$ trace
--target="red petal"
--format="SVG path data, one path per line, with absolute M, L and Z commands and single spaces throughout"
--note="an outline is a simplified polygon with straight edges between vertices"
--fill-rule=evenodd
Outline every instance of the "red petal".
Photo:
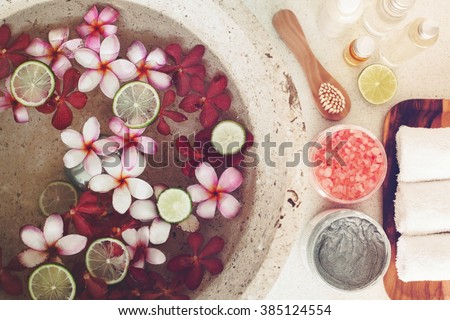
M 188 236 L 187 241 L 188 245 L 192 248 L 193 253 L 196 257 L 199 254 L 201 246 L 202 246 L 204 239 L 204 238 L 202 234 L 198 232 L 193 232 L 195 233 L 192 233 Z
M 230 110 L 229 109 L 231 105 L 231 98 L 227 93 L 223 93 L 211 98 L 209 98 L 208 101 L 213 104 L 218 108 L 224 111 Z
M 167 284 L 162 275 L 156 272 L 150 271 L 148 275 L 149 277 L 154 283 L 156 288 L 161 288 L 165 289 L 167 286 Z
M 77 212 L 86 214 L 91 215 L 101 215 L 106 212 L 105 211 L 104 209 L 99 207 L 97 204 L 89 203 L 84 203 L 86 204 L 81 204 L 77 206 Z
M 206 95 L 205 88 L 205 83 L 204 79 L 196 75 L 192 75 L 194 76 L 191 76 L 191 88 L 195 91 L 199 93 L 200 95 L 204 96 Z
M 198 77 L 200 79 L 204 80 L 204 79 L 206 75 L 206 70 L 204 66 L 204 65 L 203 65 L 200 64 L 192 66 L 183 68 L 183 72 L 189 75 Z
M 200 263 L 207 269 L 210 274 L 215 275 L 221 273 L 223 270 L 223 264 L 221 260 L 217 258 L 203 258 L 205 259 L 201 259 Z
M 163 116 L 160 116 L 159 118 L 159 122 L 157 126 L 157 131 L 161 134 L 166 136 L 170 134 L 171 134 L 171 130 L 169 126 L 165 120 Z
M 248 149 L 252 147 L 254 142 L 254 136 L 250 131 L 246 130 L 246 141 L 243 147 L 244 150 Z
M 201 100 L 202 97 L 197 94 L 190 94 L 186 96 L 185 96 L 180 103 L 179 107 L 183 110 L 189 113 L 192 113 L 197 111 L 203 107 L 203 104 Z
M 199 266 L 196 267 L 192 268 L 191 268 L 185 276 L 184 280 L 186 285 L 188 289 L 193 290 L 197 289 L 200 285 L 203 279 L 205 272 L 203 268 Z
M 215 236 L 210 239 L 201 252 L 199 256 L 201 258 L 205 258 L 218 253 L 222 251 L 224 247 L 224 240 L 217 236 Z
M 158 69 L 158 71 L 168 74 L 170 74 L 176 71 L 177 70 L 177 66 L 175 65 L 165 65 Z
M 173 77 L 173 80 L 177 90 L 177 95 L 180 96 L 186 96 L 189 92 L 191 88 L 190 85 L 190 79 L 189 75 L 183 72 L 176 72 Z
M 176 273 L 185 271 L 191 268 L 192 268 L 193 264 L 192 260 L 192 256 L 186 254 L 182 254 L 174 257 L 170 259 L 167 265 L 167 269 L 172 272 Z
M 9 27 L 5 24 L 3 24 L 0 28 L 0 49 L 6 48 L 7 45 L 11 37 L 11 32 Z
M 184 58 L 181 64 L 182 67 L 188 67 L 200 63 L 203 57 L 205 51 L 205 47 L 202 45 L 196 45 Z
M 24 62 L 28 60 L 28 59 L 25 55 L 18 53 L 10 53 L 8 54 L 7 55 L 8 59 L 10 60 L 14 67 L 16 67 Z
M 83 216 L 79 215 L 75 214 L 77 215 L 73 215 L 72 220 L 74 226 L 78 234 L 91 238 L 94 236 L 94 229 L 91 225 Z
M 183 167 L 182 168 L 182 172 L 185 176 L 189 177 L 193 177 L 195 173 L 195 170 L 199 163 L 193 159 L 190 160 L 185 162 Z
M 10 63 L 8 59 L 0 56 L 0 79 L 3 79 L 10 75 L 11 72 L 10 67 Z
M 79 200 L 79 204 L 97 204 L 98 200 L 98 196 L 97 194 L 90 191 L 86 191 L 82 193 Z
M 165 51 L 174 61 L 177 65 L 181 63 L 181 60 L 182 50 L 180 46 L 181 45 L 174 43 L 176 44 L 170 44 L 166 47 Z
M 108 291 L 108 287 L 105 281 L 101 279 L 96 278 L 89 276 L 87 280 L 86 281 L 86 287 L 90 295 L 95 299 L 104 299 L 107 297 Z
M 63 102 L 59 104 L 55 113 L 53 116 L 52 121 L 53 126 L 57 129 L 61 130 L 65 129 L 72 124 L 73 114 L 65 102 Z
M 202 129 L 202 130 L 198 132 L 195 136 L 195 141 L 198 141 L 202 143 L 202 145 L 208 142 L 210 142 L 212 133 L 212 130 L 210 129 Z
M 171 105 L 175 102 L 176 96 L 175 92 L 173 90 L 169 90 L 165 92 L 161 105 L 161 109 L 165 109 Z
M 163 115 L 178 123 L 183 122 L 188 120 L 188 119 L 185 115 L 181 113 L 176 111 L 166 110 L 163 113 Z
M 228 167 L 238 167 L 244 159 L 244 155 L 242 153 L 238 153 L 236 154 L 235 154 L 225 158 L 225 165 Z
M 70 93 L 75 90 L 78 86 L 78 82 L 81 75 L 79 71 L 78 70 L 74 68 L 70 68 L 64 73 L 63 80 L 63 85 L 64 87 L 62 92 L 61 93 L 62 96 L 65 97 Z
M 132 278 L 135 281 L 140 284 L 145 285 L 150 283 L 151 278 L 147 274 L 144 269 L 141 268 L 131 267 L 129 269 L 129 274 Z
M 175 147 L 178 152 L 183 156 L 188 158 L 192 155 L 194 150 L 193 149 L 189 142 L 188 138 L 185 136 L 179 136 L 175 141 Z
M 70 104 L 70 105 L 77 109 L 81 109 L 84 108 L 87 102 L 87 98 L 88 99 L 86 94 L 81 92 L 76 91 L 71 93 L 64 99 Z
M 200 121 L 203 127 L 206 128 L 211 128 L 215 123 L 216 125 L 219 115 L 216 109 L 209 104 L 206 104 L 203 108 L 200 114 Z
M 21 295 L 23 293 L 23 289 L 21 280 L 16 276 L 4 270 L 2 270 L 0 280 L 1 286 L 3 289 L 8 295 L 15 296 Z
M 226 88 L 228 83 L 227 77 L 222 75 L 214 76 L 210 83 L 209 86 L 207 93 L 207 97 L 210 98 L 214 97 L 219 94 L 223 92 Z
M 21 34 L 12 42 L 8 48 L 8 52 L 12 53 L 16 51 L 18 51 L 25 50 L 29 45 L 31 41 L 31 39 L 29 35 L 27 34 Z
M 56 109 L 56 108 L 55 104 L 51 103 L 54 102 L 51 100 L 55 97 L 52 97 L 47 103 L 41 106 L 37 107 L 36 108 L 37 111 L 44 114 L 49 114 L 53 113 Z

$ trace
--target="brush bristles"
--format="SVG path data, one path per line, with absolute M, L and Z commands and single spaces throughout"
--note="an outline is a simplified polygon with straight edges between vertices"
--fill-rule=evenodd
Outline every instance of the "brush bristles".
M 331 114 L 336 114 L 342 112 L 345 108 L 345 98 L 341 91 L 333 85 L 329 83 L 322 83 L 319 89 L 319 100 L 324 110 Z

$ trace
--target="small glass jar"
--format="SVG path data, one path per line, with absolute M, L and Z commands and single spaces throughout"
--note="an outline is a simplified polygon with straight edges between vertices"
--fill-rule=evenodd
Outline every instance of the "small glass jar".
M 335 38 L 342 36 L 346 30 L 359 20 L 363 11 L 363 0 L 327 0 L 321 10 L 318 17 L 319 28 L 323 33 L 330 37 Z
M 344 58 L 347 63 L 351 66 L 358 66 L 362 63 L 368 60 L 372 55 L 375 49 L 375 42 L 373 38 L 369 36 L 363 35 L 354 40 L 345 48 L 344 53 Z

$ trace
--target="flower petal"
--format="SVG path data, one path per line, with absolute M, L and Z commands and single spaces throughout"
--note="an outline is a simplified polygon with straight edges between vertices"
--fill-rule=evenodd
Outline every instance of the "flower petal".
M 147 163 L 146 159 L 142 153 L 138 152 L 137 155 L 137 160 L 135 166 L 131 168 L 124 168 L 124 174 L 126 177 L 133 178 L 140 176 L 145 170 Z
M 72 255 L 76 254 L 82 251 L 86 246 L 87 242 L 87 238 L 84 236 L 73 234 L 62 237 L 58 240 L 55 245 L 58 251 L 58 254 L 65 256 Z
M 184 278 L 184 282 L 185 282 L 187 288 L 191 290 L 196 290 L 200 285 L 203 279 L 205 272 L 203 268 L 199 266 L 194 267 L 188 271 Z
M 169 118 L 174 121 L 178 123 L 183 122 L 188 120 L 188 118 L 183 114 L 179 112 L 175 111 L 168 110 L 164 110 L 163 113 L 164 116 Z
M 218 182 L 217 188 L 217 192 L 224 192 L 229 193 L 235 190 L 239 187 L 240 187 L 243 181 L 243 176 L 240 171 L 235 168 L 227 168 L 222 174 Z
M 196 184 L 196 185 L 189 186 L 186 191 L 190 194 L 192 201 L 192 202 L 197 203 L 202 202 L 212 197 L 212 194 L 201 185 L 200 184 Z
M 222 262 L 220 259 L 216 258 L 205 258 L 200 260 L 200 263 L 207 269 L 210 274 L 215 275 L 216 275 L 222 272 L 224 267 Z
M 177 95 L 182 97 L 186 96 L 189 92 L 191 88 L 190 83 L 190 79 L 189 75 L 183 72 L 178 72 L 173 75 L 173 80 L 177 90 Z
M 132 267 L 139 268 L 143 269 L 145 266 L 145 259 L 144 255 L 142 255 L 136 260 L 131 262 L 134 262 L 132 263 Z
M 200 114 L 200 122 L 204 128 L 210 128 L 216 124 L 218 120 L 219 115 L 217 111 L 214 107 L 209 104 L 205 104 Z
M 132 200 L 130 192 L 128 188 L 125 184 L 123 184 L 115 189 L 113 195 L 112 203 L 115 210 L 120 213 L 122 214 L 126 212 L 129 208 L 131 204 Z
M 217 205 L 217 201 L 216 198 L 212 198 L 207 200 L 200 203 L 199 204 L 196 211 L 197 215 L 202 218 L 206 219 L 210 219 L 214 218 L 216 210 Z
M 22 51 L 26 49 L 29 45 L 31 41 L 30 35 L 23 33 L 18 36 L 11 42 L 9 46 L 8 51 L 10 54 L 18 51 Z
M 76 27 L 76 31 L 80 37 L 84 38 L 86 37 L 94 31 L 94 29 L 90 24 L 82 23 Z
M 216 191 L 216 189 L 218 182 L 217 175 L 214 168 L 209 163 L 205 162 L 204 162 L 197 167 L 195 171 L 195 175 L 200 184 L 206 189 L 212 192 Z
M 156 206 L 154 202 L 150 200 L 138 200 L 134 201 L 130 208 L 130 214 L 132 218 L 145 222 L 149 221 L 158 217 L 158 214 Z
M 27 56 L 23 55 L 25 54 L 17 53 L 10 53 L 8 54 L 8 58 L 12 63 L 14 67 L 16 67 L 22 63 L 28 60 Z
M 28 249 L 18 254 L 17 258 L 22 265 L 27 268 L 34 268 L 34 267 L 43 263 L 47 260 L 49 254 L 47 252 L 32 250 L 34 249 Z
M 171 224 L 166 222 L 161 219 L 157 218 L 159 219 L 154 219 L 150 227 L 150 241 L 152 244 L 157 245 L 165 243 L 169 237 L 170 232 L 171 228 Z
M 137 149 L 134 145 L 130 145 L 126 147 L 125 147 L 121 156 L 122 166 L 127 169 L 131 169 L 137 164 L 138 158 L 138 153 L 139 153 Z
M 69 169 L 73 168 L 82 163 L 85 158 L 87 154 L 87 150 L 71 149 L 65 154 L 63 158 L 64 166 Z
M 132 63 L 136 64 L 147 57 L 147 51 L 143 43 L 139 41 L 136 40 L 131 43 L 127 50 L 127 57 Z
M 223 75 L 217 75 L 219 76 L 214 76 L 210 83 L 209 87 L 207 91 L 207 97 L 210 98 L 214 97 L 219 94 L 223 92 L 226 88 L 228 83 L 227 77 Z
M 150 237 L 149 227 L 147 226 L 143 226 L 145 227 L 141 227 L 137 232 L 137 246 L 140 246 L 145 248 L 148 246 Z
M 11 72 L 10 64 L 9 60 L 5 57 L 1 57 L 0 55 L 0 79 L 4 79 L 4 78 L 9 76 Z
M 100 134 L 100 125 L 98 120 L 95 116 L 90 118 L 85 122 L 85 123 L 83 127 L 83 137 L 85 144 L 90 144 L 98 139 Z
M 149 248 L 145 249 L 145 257 L 147 262 L 153 265 L 158 265 L 162 264 L 166 262 L 166 258 L 163 252 L 158 249 L 152 248 Z
M 116 75 L 119 80 L 123 81 L 127 81 L 132 79 L 135 78 L 137 69 L 133 63 L 127 60 L 123 59 L 118 59 L 108 64 L 108 68 Z
M 17 123 L 25 123 L 29 121 L 29 117 L 28 112 L 26 107 L 25 107 L 21 104 L 17 104 L 13 106 L 13 110 L 14 118 Z
M 46 219 L 43 230 L 43 234 L 48 246 L 52 247 L 63 235 L 64 229 L 64 224 L 62 219 L 60 215 L 59 214 L 63 214 L 63 212 L 58 212 L 60 213 L 58 214 L 52 214 Z
M 110 36 L 105 38 L 102 42 L 100 48 L 100 59 L 103 63 L 107 63 L 115 60 L 118 56 L 120 49 L 120 43 L 116 35 L 112 35 Z
M 160 115 L 159 120 L 157 127 L 157 131 L 162 135 L 164 135 L 166 136 L 170 134 L 171 134 L 171 130 L 169 126 L 162 115 L 161 117 Z
M 25 52 L 29 55 L 34 57 L 38 57 L 47 56 L 52 54 L 52 49 L 50 45 L 50 44 L 39 38 L 36 38 L 32 40 L 32 41 L 29 45 L 25 50 Z
M 104 138 L 106 139 L 101 139 L 96 141 L 92 144 L 92 148 L 96 154 L 103 156 L 108 155 L 115 153 L 118 149 L 119 147 L 119 143 L 110 138 Z
M 170 44 L 166 47 L 165 52 L 173 59 L 176 64 L 180 64 L 181 63 L 182 51 L 181 47 L 179 44 L 175 43 L 174 44 Z
M 204 247 L 201 252 L 199 256 L 201 258 L 205 258 L 220 253 L 223 249 L 225 244 L 224 239 L 221 238 L 217 236 L 213 236 Z
M 120 13 L 116 10 L 110 6 L 107 6 L 101 11 L 98 17 L 98 20 L 103 22 L 107 24 L 114 23 L 120 17 Z
M 195 45 L 191 50 L 184 58 L 182 63 L 180 64 L 184 67 L 193 66 L 191 65 L 199 64 L 201 61 L 203 57 L 205 51 L 205 47 L 202 45 Z
M 89 182 L 89 187 L 92 191 L 101 193 L 105 193 L 110 191 L 114 189 L 119 186 L 120 182 L 118 180 L 111 176 L 107 174 L 101 174 L 92 178 Z
M 102 173 L 102 162 L 98 155 L 92 150 L 90 150 L 88 154 L 85 158 L 83 162 L 84 168 L 89 175 L 93 177 Z
M 128 229 L 124 231 L 121 233 L 123 239 L 126 243 L 127 244 L 134 249 L 136 248 L 138 244 L 137 231 L 134 229 Z
M 98 31 L 93 31 L 93 32 L 89 34 L 86 38 L 85 43 L 86 48 L 88 48 L 98 53 L 100 50 L 101 44 L 101 40 L 100 35 Z
M 117 26 L 108 24 L 107 25 L 103 25 L 101 28 L 101 32 L 103 36 L 104 37 L 108 37 L 108 36 L 116 34 L 118 29 Z
M 9 26 L 5 24 L 4 24 L 0 26 L 0 48 L 5 48 L 10 40 L 11 36 L 11 32 Z
M 171 76 L 168 75 L 164 73 L 157 71 L 153 70 L 147 72 L 147 76 L 148 82 L 156 88 L 162 90 L 164 90 L 170 87 L 171 85 L 172 80 Z
M 125 125 L 123 120 L 117 117 L 112 117 L 108 124 L 109 127 L 112 132 L 116 135 L 123 138 L 125 135 L 129 133 L 129 130 Z
M 153 186 L 154 192 L 154 196 L 155 194 L 156 199 L 158 199 L 160 194 L 165 190 L 169 187 L 168 186 L 164 184 L 157 184 Z
M 84 20 L 89 24 L 96 21 L 97 20 L 99 16 L 97 7 L 94 4 L 84 16 Z
M 102 79 L 100 83 L 100 87 L 102 91 L 108 98 L 112 99 L 121 86 L 117 77 L 112 71 L 108 70 L 106 70 Z
M 89 92 L 96 88 L 101 81 L 103 77 L 103 73 L 101 71 L 97 70 L 86 70 L 81 76 L 78 83 L 78 88 L 80 92 Z
M 84 47 L 84 43 L 83 39 L 77 38 L 76 38 L 63 43 L 62 47 L 62 51 L 65 56 L 70 59 L 73 59 L 75 51 Z
M 67 27 L 62 27 L 64 28 L 59 28 L 50 30 L 49 33 L 48 37 L 50 44 L 55 51 L 64 43 L 66 42 L 69 36 L 69 28 Z
M 64 73 L 63 82 L 63 89 L 61 93 L 61 96 L 65 97 L 69 96 L 67 95 L 76 89 L 77 89 L 78 82 L 80 77 L 81 77 L 81 73 L 76 69 L 74 68 L 70 68 Z
M 82 48 L 80 49 L 75 51 L 74 56 L 75 60 L 81 65 L 86 68 L 91 69 L 99 69 L 101 65 L 100 59 L 97 53 L 91 49 L 87 48 Z
M 133 197 L 140 200 L 144 200 L 150 198 L 153 194 L 153 189 L 150 185 L 150 184 L 140 179 L 136 178 L 128 178 L 127 180 L 126 178 L 126 183 L 130 192 Z
M 230 219 L 231 219 L 237 216 L 241 207 L 241 205 L 237 199 L 231 195 L 230 195 L 226 193 L 222 193 L 219 200 L 218 204 L 218 208 L 219 210 L 225 218 Z
M 20 235 L 22 240 L 25 245 L 32 249 L 39 251 L 46 251 L 48 247 L 48 246 L 43 233 L 39 228 L 29 225 L 27 225 L 21 228 Z
M 73 114 L 72 112 L 65 102 L 63 101 L 58 105 L 57 109 L 52 118 L 52 124 L 55 128 L 59 130 L 63 130 L 67 128 L 72 122 L 73 118 Z
M 191 93 L 191 94 L 186 95 L 182 100 L 179 105 L 180 108 L 186 112 L 191 113 L 198 111 L 202 106 L 202 97 L 199 95 L 195 93 Z
M 107 173 L 113 177 L 117 179 L 121 179 L 122 178 L 122 174 L 123 168 L 120 159 L 117 155 L 110 155 L 112 156 L 105 157 L 102 164 Z
M 193 263 L 192 256 L 186 254 L 183 254 L 176 256 L 169 260 L 167 267 L 168 270 L 175 273 L 179 273 L 185 271 L 193 266 Z
M 159 67 L 163 66 L 167 64 L 167 57 L 164 51 L 160 48 L 155 48 L 157 49 L 152 50 L 146 58 L 146 62 L 150 63 L 152 67 L 152 69 L 157 69 L 154 67 Z
M 52 69 L 57 77 L 62 79 L 67 70 L 71 68 L 72 67 L 71 63 L 67 57 L 61 54 L 59 54 L 58 57 L 54 61 L 52 65 Z
M 137 149 L 142 152 L 146 154 L 155 154 L 157 151 L 157 142 L 153 139 L 148 137 L 142 136 L 137 139 Z
M 61 132 L 61 139 L 64 144 L 68 147 L 74 149 L 83 149 L 84 147 L 84 143 L 83 136 L 78 132 L 72 129 L 66 129 Z
M 223 111 L 226 111 L 230 109 L 231 103 L 231 98 L 227 93 L 223 93 L 209 99 L 210 103 L 214 104 L 215 106 Z
M 81 109 L 84 108 L 87 102 L 87 95 L 84 93 L 76 91 L 69 94 L 66 98 L 66 102 L 67 102 L 73 107 L 77 109 Z

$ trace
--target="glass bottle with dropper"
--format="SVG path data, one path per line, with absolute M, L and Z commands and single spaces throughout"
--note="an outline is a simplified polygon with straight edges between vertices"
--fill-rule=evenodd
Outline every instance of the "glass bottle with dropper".
M 392 67 L 396 67 L 405 61 L 413 57 L 436 43 L 439 36 L 439 26 L 434 20 L 422 18 L 418 18 L 406 27 L 405 29 L 398 32 L 391 37 L 382 40 L 380 44 L 380 56 L 383 62 Z
M 364 5 L 363 0 L 327 0 L 319 13 L 318 21 L 319 29 L 325 34 L 330 37 L 335 38 L 342 36 L 349 27 L 359 20 L 363 12 Z
M 362 63 L 368 60 L 372 55 L 375 49 L 375 42 L 373 38 L 367 35 L 363 35 L 354 40 L 345 48 L 344 53 L 344 58 L 347 63 L 351 66 L 358 66 Z

